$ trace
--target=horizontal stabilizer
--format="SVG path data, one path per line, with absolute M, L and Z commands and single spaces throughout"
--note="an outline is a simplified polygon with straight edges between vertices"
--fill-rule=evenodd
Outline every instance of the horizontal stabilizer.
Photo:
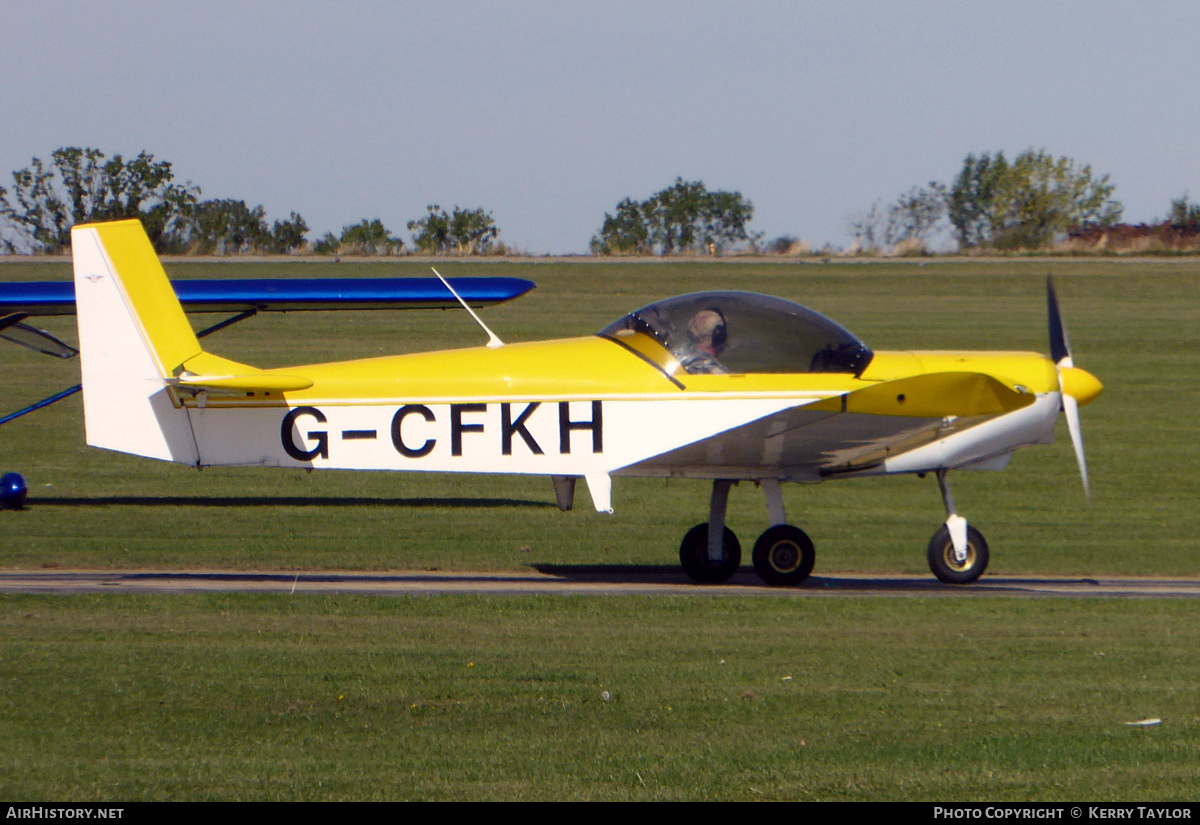
M 313 380 L 304 377 L 260 369 L 205 352 L 203 352 L 184 363 L 178 376 L 167 379 L 167 384 L 180 389 L 196 391 L 206 390 L 242 393 L 304 390 L 314 385 Z
M 185 373 L 174 379 L 170 379 L 167 383 L 177 387 L 195 390 L 210 390 L 243 392 L 266 391 L 291 391 L 307 389 L 313 386 L 313 381 L 302 377 L 272 373 L 262 373 L 243 375 L 196 375 Z

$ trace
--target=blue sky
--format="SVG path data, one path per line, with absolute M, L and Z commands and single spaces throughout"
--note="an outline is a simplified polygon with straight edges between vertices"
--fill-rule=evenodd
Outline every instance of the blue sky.
M 483 0 L 304 2 L 75 2 L 0 0 L 0 176 L 69 144 L 129 155 L 144 149 L 173 164 L 178 178 L 200 184 L 205 198 L 235 198 L 263 205 L 272 219 L 299 211 L 317 234 L 375 216 L 399 233 L 431 203 L 490 210 L 506 243 L 536 253 L 583 253 L 604 217 L 624 197 L 644 198 L 680 177 L 740 192 L 757 207 L 752 230 L 847 247 L 847 218 L 918 185 L 953 179 L 967 153 L 1042 148 L 1111 176 L 1129 222 L 1155 221 L 1185 192 L 1200 200 L 1200 94 L 1200 5 L 1182 2 L 654 2 L 487 2 Z

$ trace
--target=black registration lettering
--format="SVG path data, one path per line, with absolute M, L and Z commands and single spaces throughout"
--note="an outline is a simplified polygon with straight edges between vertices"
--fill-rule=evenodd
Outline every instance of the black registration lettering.
M 410 415 L 418 415 L 428 423 L 432 423 L 436 420 L 433 412 L 427 406 L 416 404 L 418 405 L 405 405 L 398 410 L 393 417 L 391 425 L 391 436 L 394 447 L 402 455 L 409 458 L 415 458 L 424 456 L 430 453 L 436 444 L 436 438 L 428 438 L 418 447 L 409 447 L 402 438 L 402 425 L 405 418 Z
M 603 452 L 602 404 L 597 400 L 591 402 L 592 417 L 590 421 L 573 421 L 570 417 L 570 407 L 569 402 L 559 402 L 560 454 L 571 454 L 571 433 L 576 430 L 590 430 L 592 434 L 592 451 L 595 455 Z
M 484 425 L 480 423 L 464 423 L 462 419 L 464 413 L 477 413 L 486 412 L 487 404 L 450 404 L 451 422 L 451 456 L 462 456 L 462 438 L 464 432 L 484 432 Z
M 501 410 L 502 455 L 512 455 L 513 447 L 513 436 L 518 434 L 531 452 L 536 455 L 542 455 L 543 451 L 526 427 L 525 424 L 531 414 L 540 406 L 540 402 L 534 402 L 527 405 L 516 419 L 512 420 L 511 403 L 501 403 Z
M 324 431 L 308 432 L 307 437 L 315 441 L 315 446 L 311 449 L 305 450 L 301 444 L 297 444 L 295 429 L 295 423 L 301 416 L 311 416 L 318 423 L 323 424 L 327 422 L 325 415 L 316 408 L 307 406 L 293 409 L 284 417 L 281 428 L 281 439 L 284 450 L 289 456 L 298 461 L 310 461 L 318 457 L 328 459 L 328 433 Z

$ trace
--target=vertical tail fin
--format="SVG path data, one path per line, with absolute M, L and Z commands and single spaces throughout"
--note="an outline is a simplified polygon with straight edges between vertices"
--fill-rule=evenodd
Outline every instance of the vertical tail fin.
M 196 463 L 199 457 L 186 410 L 176 405 L 165 380 L 174 376 L 182 363 L 202 352 L 198 341 L 141 224 L 135 220 L 77 226 L 71 229 L 86 435 L 88 445 L 183 463 Z

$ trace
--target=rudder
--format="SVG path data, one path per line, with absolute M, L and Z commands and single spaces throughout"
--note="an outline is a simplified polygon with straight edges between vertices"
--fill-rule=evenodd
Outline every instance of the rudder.
M 89 445 L 138 455 L 191 464 L 199 460 L 186 409 L 176 405 L 166 384 L 184 361 L 201 353 L 200 345 L 139 220 L 76 226 L 71 230 L 86 436 Z

